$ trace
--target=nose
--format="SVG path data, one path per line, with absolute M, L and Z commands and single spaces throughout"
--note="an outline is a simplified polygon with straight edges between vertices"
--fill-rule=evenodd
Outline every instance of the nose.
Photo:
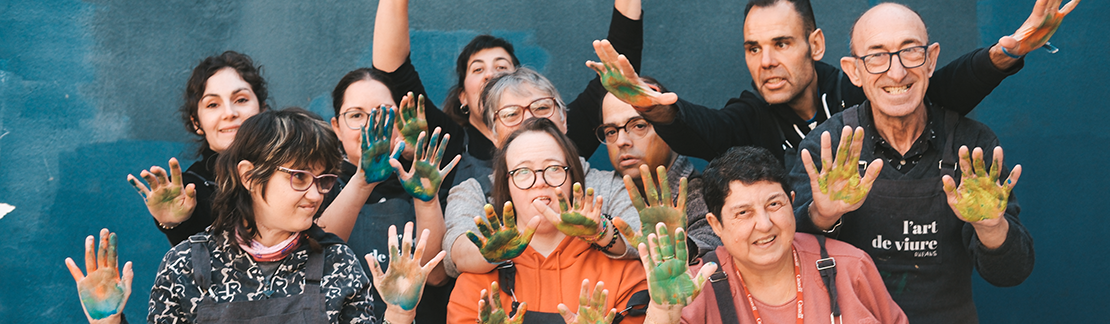
M 619 147 L 630 147 L 634 144 L 631 140 L 630 135 L 626 129 L 619 129 L 617 132 L 616 139 L 612 142 Z
M 902 64 L 900 56 L 896 55 L 891 56 L 890 69 L 886 72 L 887 76 L 895 81 L 900 81 L 908 74 L 903 64 Z
M 317 182 L 313 182 L 313 183 L 305 192 L 304 198 L 310 201 L 314 202 L 318 202 L 323 199 L 323 194 L 320 193 L 319 189 L 319 185 Z
M 759 232 L 766 232 L 771 230 L 774 225 L 770 218 L 771 214 L 764 210 L 759 210 L 761 211 L 756 211 L 757 215 L 755 217 L 755 230 Z
M 223 104 L 224 109 L 223 116 L 226 119 L 233 119 L 239 116 L 240 114 L 236 106 L 232 104 L 232 102 L 228 101 Z
M 761 67 L 766 68 L 770 68 L 778 65 L 777 61 L 773 55 L 773 51 L 767 50 L 763 50 L 760 54 L 760 61 Z

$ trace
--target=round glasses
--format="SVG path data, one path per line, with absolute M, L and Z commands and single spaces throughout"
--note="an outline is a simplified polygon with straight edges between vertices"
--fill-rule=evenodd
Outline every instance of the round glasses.
M 924 65 L 927 60 L 927 53 L 928 45 L 924 45 L 906 48 L 898 51 L 892 52 L 875 53 L 862 56 L 852 56 L 863 61 L 866 70 L 870 73 L 875 74 L 879 74 L 887 72 L 890 68 L 892 64 L 892 56 L 898 56 L 900 63 L 906 69 L 916 68 Z
M 524 120 L 524 110 L 530 111 L 533 117 L 544 118 L 551 117 L 559 107 L 558 102 L 552 97 L 545 97 L 534 100 L 525 107 L 518 105 L 507 105 L 497 110 L 495 116 L 505 127 L 512 127 L 518 125 Z
M 344 124 L 350 129 L 355 130 L 359 130 L 368 125 L 369 120 L 375 115 L 377 111 L 381 111 L 381 109 L 390 109 L 395 108 L 391 105 L 382 105 L 380 108 L 374 109 L 370 112 L 366 112 L 360 109 L 349 110 L 341 115 L 344 120 Z
M 543 180 L 549 187 L 558 187 L 565 183 L 569 168 L 568 166 L 551 165 L 543 169 L 536 170 L 525 168 L 520 168 L 507 172 L 510 178 L 516 187 L 522 190 L 526 190 L 532 188 L 536 182 L 537 177 L 537 173 L 542 173 Z
M 620 130 L 624 129 L 631 138 L 643 138 L 648 132 L 652 128 L 651 124 L 641 117 L 635 117 L 628 120 L 624 126 L 618 126 L 611 124 L 600 125 L 595 130 L 595 135 L 599 141 L 606 145 L 614 142 L 618 139 Z
M 317 176 L 310 172 L 302 170 L 291 169 L 283 167 L 277 169 L 290 174 L 290 184 L 293 190 L 298 191 L 307 191 L 315 182 L 317 190 L 320 194 L 325 194 L 329 192 L 337 181 L 338 176 L 333 174 L 324 174 Z

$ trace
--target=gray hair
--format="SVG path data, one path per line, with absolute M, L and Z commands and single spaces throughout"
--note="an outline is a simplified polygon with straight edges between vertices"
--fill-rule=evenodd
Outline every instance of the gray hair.
M 481 105 L 484 111 L 483 116 L 483 121 L 490 130 L 497 136 L 494 125 L 496 112 L 500 107 L 502 96 L 506 91 L 511 91 L 515 94 L 525 95 L 522 85 L 530 85 L 538 91 L 554 98 L 560 108 L 560 113 L 566 116 L 566 106 L 554 85 L 546 78 L 534 70 L 526 67 L 521 67 L 512 72 L 500 74 L 489 80 L 484 87 L 481 96 Z

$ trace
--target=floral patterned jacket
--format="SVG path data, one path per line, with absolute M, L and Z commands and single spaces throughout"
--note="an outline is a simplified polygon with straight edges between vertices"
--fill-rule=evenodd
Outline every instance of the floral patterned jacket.
M 186 240 L 169 251 L 165 256 L 161 264 L 151 292 L 147 322 L 152 323 L 195 323 L 197 306 L 204 298 L 204 294 L 211 294 L 217 303 L 263 300 L 269 298 L 279 298 L 301 294 L 305 282 L 304 278 L 309 254 L 309 244 L 304 244 L 280 263 L 272 277 L 268 280 L 258 264 L 247 254 L 238 248 L 232 249 L 228 242 L 228 235 L 224 234 L 210 237 L 206 244 L 212 259 L 212 287 L 198 287 L 193 278 L 193 265 L 190 259 L 190 242 Z M 321 288 L 325 294 L 325 307 L 330 323 L 375 323 L 370 282 L 353 251 L 337 237 L 314 225 L 305 233 L 324 247 L 324 274 L 321 281 Z M 267 290 L 272 290 L 270 297 L 265 294 Z

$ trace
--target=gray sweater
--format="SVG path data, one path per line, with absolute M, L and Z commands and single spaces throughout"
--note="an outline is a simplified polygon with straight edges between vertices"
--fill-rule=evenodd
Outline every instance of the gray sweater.
M 446 230 L 443 242 L 443 251 L 447 252 L 443 262 L 448 275 L 456 278 L 460 273 L 451 257 L 451 250 L 455 241 L 464 236 L 467 231 L 479 232 L 477 226 L 473 220 L 475 216 L 485 217 L 484 205 L 492 202 L 488 194 L 491 188 L 483 188 L 476 179 L 472 178 L 462 182 L 450 190 L 444 214 Z M 603 171 L 590 168 L 589 163 L 584 159 L 580 158 L 583 167 L 586 171 L 584 187 L 594 188 L 596 195 L 604 198 L 602 213 L 621 218 L 635 230 L 640 230 L 640 222 L 638 213 L 633 205 L 625 187 L 622 178 L 613 171 Z M 639 258 L 634 248 L 630 248 L 622 255 L 609 255 L 614 258 L 630 259 Z

